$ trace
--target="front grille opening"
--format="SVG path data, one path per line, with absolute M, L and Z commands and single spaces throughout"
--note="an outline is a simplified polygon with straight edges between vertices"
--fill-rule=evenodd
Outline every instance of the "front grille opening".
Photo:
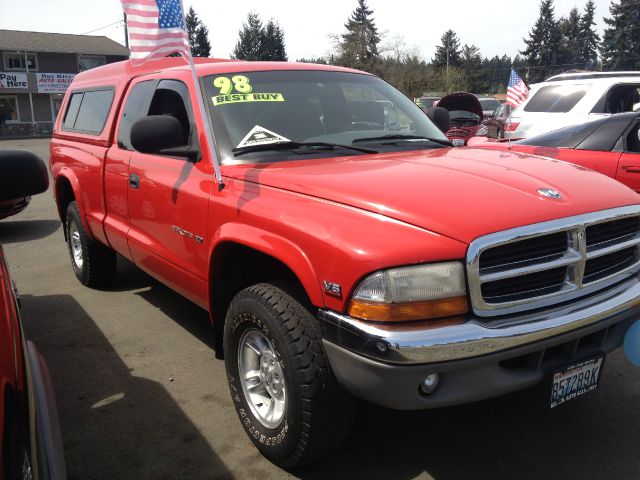
M 640 217 L 630 217 L 617 220 L 595 224 L 586 228 L 586 237 L 587 247 L 598 248 L 599 245 L 611 242 L 619 243 L 631 238 L 640 232 Z
M 515 268 L 517 264 L 532 264 L 555 260 L 563 256 L 568 248 L 568 233 L 565 231 L 555 233 L 531 238 L 488 249 L 482 252 L 479 263 L 479 267 L 481 271 L 488 269 L 500 268 L 505 267 Z
M 566 266 L 511 278 L 484 283 L 481 288 L 483 297 L 487 303 L 501 303 L 521 300 L 555 293 L 562 289 L 565 281 L 567 270 Z
M 638 261 L 638 247 L 629 247 L 629 248 L 591 259 L 587 260 L 585 270 L 583 283 L 586 284 L 596 281 L 621 271 L 631 266 Z

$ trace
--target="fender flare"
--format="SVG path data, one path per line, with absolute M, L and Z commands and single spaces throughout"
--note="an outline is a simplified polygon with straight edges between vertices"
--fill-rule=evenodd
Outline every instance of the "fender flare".
M 287 239 L 272 232 L 244 224 L 238 223 L 227 223 L 220 228 L 212 241 L 209 256 L 209 272 L 213 272 L 213 264 L 218 249 L 226 243 L 235 243 L 256 250 L 279 261 L 288 267 L 296 276 L 305 290 L 311 302 L 318 307 L 324 305 L 324 297 L 315 271 L 308 257 L 299 246 Z M 213 289 L 209 287 L 209 300 L 211 306 L 213 301 L 211 297 Z M 210 279 L 209 284 L 214 285 Z
M 53 189 L 60 219 L 62 221 L 66 212 L 62 211 L 59 202 L 58 181 L 62 178 L 69 182 L 76 202 L 80 212 L 80 217 L 85 231 L 90 236 L 92 236 L 85 216 L 82 199 L 80 192 L 81 191 L 78 179 L 73 170 L 67 167 L 63 167 L 58 171 L 53 174 Z M 66 228 L 63 224 L 63 228 L 66 233 Z

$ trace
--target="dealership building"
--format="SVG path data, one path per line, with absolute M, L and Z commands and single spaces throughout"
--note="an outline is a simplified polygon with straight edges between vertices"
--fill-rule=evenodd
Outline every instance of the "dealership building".
M 50 134 L 52 127 L 61 105 L 63 96 L 75 74 L 94 67 L 117 61 L 126 60 L 130 55 L 126 47 L 104 36 L 77 35 L 7 30 L 0 30 L 0 138 Z

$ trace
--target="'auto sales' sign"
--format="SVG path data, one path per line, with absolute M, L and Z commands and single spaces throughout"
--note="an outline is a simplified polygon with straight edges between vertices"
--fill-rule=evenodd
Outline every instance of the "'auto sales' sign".
M 0 72 L 0 89 L 27 89 L 28 85 L 27 80 L 27 73 L 18 73 Z
M 69 86 L 75 75 L 76 74 L 62 73 L 36 73 L 37 85 L 37 89 L 38 93 L 64 93 Z

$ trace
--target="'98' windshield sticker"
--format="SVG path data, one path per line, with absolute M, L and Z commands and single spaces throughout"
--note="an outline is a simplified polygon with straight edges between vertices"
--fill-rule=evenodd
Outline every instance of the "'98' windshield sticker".
M 281 143 L 290 142 L 290 140 L 278 134 L 258 125 L 256 125 L 243 139 L 237 147 L 240 148 L 258 145 Z
M 231 103 L 254 102 L 284 102 L 285 100 L 282 93 L 253 93 L 253 87 L 249 78 L 243 75 L 235 75 L 230 78 L 223 76 L 216 77 L 213 82 L 214 87 L 219 88 L 219 94 L 211 98 L 214 106 Z

